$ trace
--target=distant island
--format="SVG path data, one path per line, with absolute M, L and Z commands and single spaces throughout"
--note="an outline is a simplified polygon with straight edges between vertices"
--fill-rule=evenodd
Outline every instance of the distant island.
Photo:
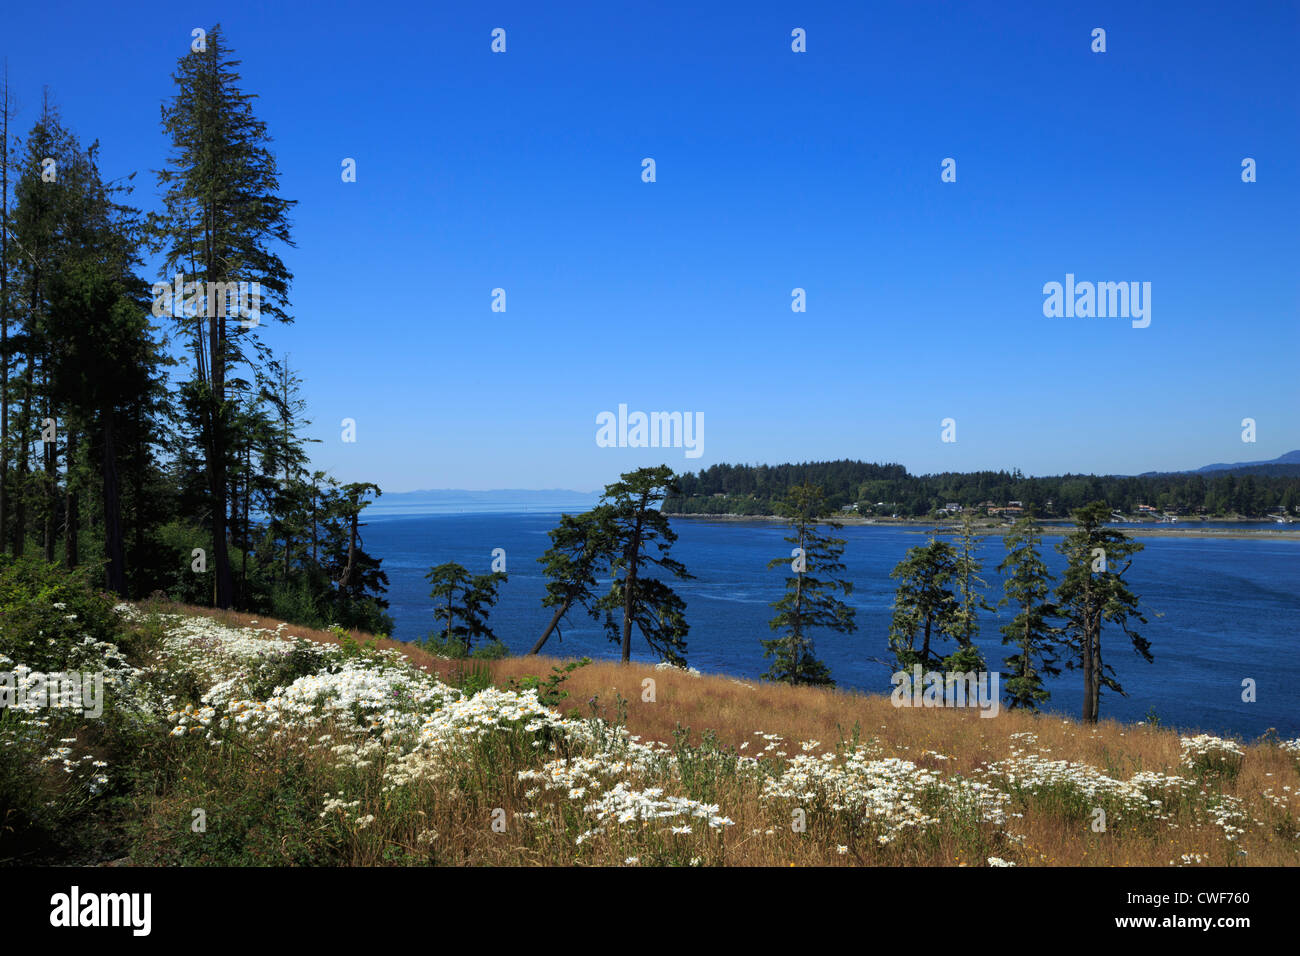
M 830 506 L 842 514 L 883 519 L 936 518 L 972 510 L 983 517 L 1014 518 L 1031 509 L 1042 519 L 1067 518 L 1072 510 L 1096 500 L 1106 501 L 1118 519 L 1174 521 L 1179 518 L 1240 518 L 1289 522 L 1300 518 L 1300 449 L 1272 461 L 1208 466 L 1197 471 L 1130 476 L 1098 475 L 1025 476 L 1019 470 L 911 475 L 903 465 L 846 460 L 766 465 L 717 465 L 678 477 L 678 491 L 664 500 L 663 510 L 668 514 L 764 516 L 776 515 L 776 502 L 794 485 L 805 483 L 822 486 Z

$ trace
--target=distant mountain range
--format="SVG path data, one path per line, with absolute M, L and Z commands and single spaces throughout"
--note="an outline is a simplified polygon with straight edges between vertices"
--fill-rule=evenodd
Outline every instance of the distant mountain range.
M 1272 460 L 1210 464 L 1194 470 L 1178 472 L 1148 472 L 1138 477 L 1144 477 L 1162 474 L 1201 474 L 1227 472 L 1246 474 L 1257 474 L 1281 476 L 1300 475 L 1300 450 L 1292 450 Z

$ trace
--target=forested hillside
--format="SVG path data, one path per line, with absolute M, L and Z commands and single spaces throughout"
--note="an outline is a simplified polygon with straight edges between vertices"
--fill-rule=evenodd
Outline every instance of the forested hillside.
M 1143 504 L 1162 511 L 1213 516 L 1262 517 L 1281 508 L 1294 515 L 1300 508 L 1300 475 L 1293 466 L 1276 466 L 1281 473 L 1213 474 L 1156 474 L 1132 477 L 1084 475 L 1028 477 L 1017 471 L 991 471 L 914 476 L 901 465 L 844 460 L 775 465 L 719 465 L 679 477 L 679 494 L 669 497 L 663 506 L 669 513 L 767 515 L 775 514 L 775 503 L 791 486 L 807 483 L 822 485 L 833 509 L 855 506 L 861 514 L 924 516 L 953 503 L 970 508 L 987 502 L 1000 507 L 1016 501 L 1045 517 L 1062 517 L 1092 501 L 1103 500 L 1113 509 L 1130 514 Z

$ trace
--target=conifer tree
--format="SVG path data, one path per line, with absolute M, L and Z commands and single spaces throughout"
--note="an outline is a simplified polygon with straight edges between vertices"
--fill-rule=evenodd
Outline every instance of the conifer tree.
M 265 125 L 252 113 L 252 96 L 239 89 L 238 61 L 232 58 L 219 24 L 207 32 L 203 49 L 182 55 L 174 78 L 177 92 L 162 110 L 162 124 L 173 146 L 167 167 L 157 174 L 164 189 L 165 212 L 154 221 L 155 233 L 163 256 L 162 279 L 170 285 L 177 274 L 183 283 L 197 283 L 180 304 L 177 324 L 195 357 L 192 399 L 199 413 L 209 497 L 217 607 L 230 607 L 234 599 L 234 583 L 228 550 L 231 405 L 226 392 L 237 384 L 237 367 L 260 359 L 256 349 L 250 355 L 243 339 L 256 340 L 258 326 L 269 319 L 292 321 L 286 311 L 291 274 L 272 248 L 273 244 L 293 245 L 287 215 L 293 203 L 280 197 L 277 167 Z M 229 295 L 241 282 L 257 284 L 260 293 L 256 316 L 245 314 L 253 293 L 231 315 Z
M 835 596 L 836 591 L 852 594 L 852 582 L 833 576 L 845 570 L 841 559 L 846 541 L 819 532 L 819 524 L 838 531 L 840 524 L 823 520 L 830 512 L 821 487 L 802 484 L 791 488 L 779 506 L 792 532 L 785 540 L 796 546 L 790 558 L 778 557 L 769 562 L 768 567 L 791 566 L 792 574 L 786 577 L 786 594 L 771 605 L 777 613 L 770 623 L 771 630 L 785 633 L 780 637 L 761 641 L 765 657 L 775 658 L 764 679 L 791 684 L 834 685 L 829 670 L 816 656 L 810 630 L 821 628 L 848 634 L 855 629 L 854 610 Z
M 1003 661 L 1007 672 L 1004 690 L 1010 708 L 1035 710 L 1050 697 L 1043 678 L 1060 674 L 1055 653 L 1057 631 L 1050 623 L 1056 611 L 1049 599 L 1053 580 L 1041 556 L 1041 531 L 1031 508 L 1003 539 L 1007 553 L 997 570 L 1006 576 L 1005 594 L 998 606 L 1014 604 L 1018 609 L 1013 619 L 1002 627 L 1003 643 L 1016 651 Z
M 900 670 L 908 670 L 918 663 L 925 670 L 944 670 L 944 658 L 937 650 L 938 642 L 957 632 L 959 602 L 951 587 L 957 571 L 957 553 L 951 544 L 938 540 L 932 534 L 928 543 L 911 548 L 890 575 L 900 581 L 896 591 L 889 637 L 890 647 Z M 915 645 L 919 636 L 921 645 Z
M 47 331 L 60 345 L 50 356 L 51 395 L 61 401 L 69 421 L 92 431 L 99 451 L 108 589 L 122 597 L 128 596 L 121 480 L 119 463 L 122 423 L 135 399 L 148 390 L 150 383 L 147 305 L 140 282 L 132 289 L 98 263 L 87 261 L 70 267 L 50 280 L 51 307 L 47 319 Z
M 1131 619 L 1145 624 L 1146 618 L 1138 611 L 1138 597 L 1128 589 L 1124 576 L 1131 566 L 1130 556 L 1142 550 L 1144 546 L 1131 540 L 1119 530 L 1106 526 L 1110 510 L 1104 501 L 1096 501 L 1072 512 L 1076 527 L 1056 548 L 1067 558 L 1067 566 L 1056 592 L 1056 605 L 1064 622 L 1065 647 L 1069 649 L 1068 667 L 1082 669 L 1084 681 L 1083 722 L 1098 722 L 1102 686 L 1126 696 L 1125 691 L 1114 678 L 1113 668 L 1104 663 L 1102 653 L 1103 625 L 1116 624 L 1128 638 L 1139 657 L 1151 662 L 1150 643 L 1132 628 Z
M 685 619 L 685 603 L 665 581 L 646 574 L 655 568 L 681 580 L 692 578 L 683 565 L 668 555 L 677 537 L 659 506 L 674 487 L 675 477 L 668 465 L 642 468 L 622 475 L 620 480 L 606 487 L 600 504 L 608 505 L 608 525 L 612 586 L 596 606 L 604 612 L 606 631 L 612 641 L 621 642 L 621 662 L 630 662 L 633 628 L 637 628 L 651 649 L 667 662 L 684 667 L 688 625 Z
M 557 527 L 548 532 L 553 545 L 537 560 L 543 564 L 547 583 L 543 606 L 556 608 L 548 625 L 528 654 L 538 654 L 553 632 L 559 633 L 560 622 L 574 606 L 586 608 L 593 617 L 597 617 L 596 602 L 597 572 L 610 562 L 612 543 L 610 506 L 598 506 L 592 510 L 576 516 L 565 514 Z
M 433 585 L 430 595 L 435 600 L 435 611 L 445 624 L 441 632 L 441 642 L 444 647 L 459 644 L 464 655 L 468 656 L 476 639 L 497 640 L 487 621 L 488 610 L 498 601 L 498 587 L 508 579 L 504 571 L 473 575 L 463 566 L 455 562 L 448 562 L 431 568 L 426 577 Z
M 967 509 L 963 512 L 960 526 L 956 536 L 953 576 L 956 600 L 950 625 L 951 633 L 958 643 L 958 649 L 944 660 L 944 670 L 958 672 L 984 672 L 987 668 L 982 654 L 973 642 L 979 631 L 978 610 L 993 611 L 993 607 L 987 602 L 982 589 L 987 587 L 987 582 L 979 576 L 982 566 L 977 554 L 978 539 L 972 511 Z

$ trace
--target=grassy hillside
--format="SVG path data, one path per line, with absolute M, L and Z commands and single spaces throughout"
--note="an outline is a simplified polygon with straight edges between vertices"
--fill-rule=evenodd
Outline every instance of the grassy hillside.
M 490 662 L 440 660 L 408 646 L 340 631 L 316 632 L 244 615 L 159 604 L 118 607 L 89 644 L 71 627 L 37 663 L 87 669 L 98 659 L 109 673 L 102 718 L 64 709 L 8 710 L 1 719 L 0 860 L 179 864 L 882 865 L 1275 865 L 1300 863 L 1300 742 L 1191 740 L 1157 727 L 1078 723 L 1003 711 L 990 720 L 973 711 L 894 708 L 887 697 L 772 686 L 647 666 L 516 658 Z M 18 669 L 20 648 L 10 628 L 0 640 L 0 669 Z M 57 600 L 50 613 L 90 613 Z

